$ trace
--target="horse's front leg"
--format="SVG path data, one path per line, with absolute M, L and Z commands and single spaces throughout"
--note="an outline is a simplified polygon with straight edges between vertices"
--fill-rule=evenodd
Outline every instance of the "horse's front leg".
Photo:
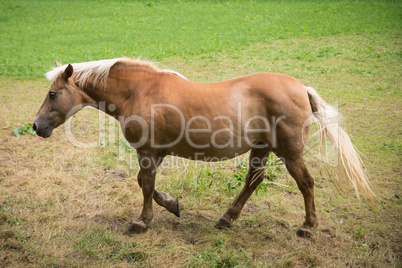
M 180 217 L 180 209 L 178 200 L 173 198 L 169 194 L 155 189 L 154 191 L 153 198 L 156 202 L 159 205 L 165 208 L 170 212 L 177 216 L 178 217 Z M 142 179 L 141 172 L 140 170 L 137 177 L 138 183 L 141 188 L 142 184 Z
M 128 231 L 130 233 L 141 233 L 145 231 L 153 219 L 153 211 L 152 202 L 154 193 L 155 183 L 156 170 L 159 164 L 163 158 L 157 156 L 156 153 L 147 152 L 145 153 L 138 153 L 138 158 L 140 167 L 141 179 L 141 185 L 144 200 L 142 212 L 139 218 L 135 219 L 131 224 Z

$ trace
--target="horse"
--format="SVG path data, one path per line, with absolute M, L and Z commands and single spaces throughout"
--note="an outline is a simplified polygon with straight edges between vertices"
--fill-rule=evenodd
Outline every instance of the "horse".
M 296 232 L 298 236 L 307 237 L 312 235 L 312 230 L 319 225 L 314 200 L 314 181 L 307 169 L 303 159 L 307 139 L 312 120 L 316 121 L 319 127 L 320 140 L 329 139 L 336 149 L 341 187 L 346 184 L 352 184 L 359 198 L 359 190 L 373 200 L 374 195 L 367 171 L 348 135 L 338 124 L 333 124 L 339 112 L 323 100 L 313 88 L 304 86 L 300 81 L 290 76 L 273 73 L 259 73 L 217 82 L 201 83 L 191 81 L 174 71 L 160 69 L 151 62 L 136 59 L 118 58 L 114 59 L 62 65 L 56 61 L 56 67 L 47 73 L 46 77 L 52 84 L 34 120 L 33 127 L 39 137 L 47 138 L 51 136 L 53 129 L 61 125 L 71 116 L 84 107 L 89 106 L 99 109 L 118 120 L 125 138 L 136 150 L 140 168 L 137 178 L 143 194 L 143 205 L 141 215 L 131 221 L 128 230 L 129 234 L 142 233 L 149 227 L 153 219 L 153 201 L 180 218 L 180 208 L 178 200 L 167 193 L 155 189 L 155 179 L 157 169 L 167 155 L 202 161 L 217 161 L 226 160 L 249 152 L 249 166 L 245 184 L 243 188 L 224 214 L 214 225 L 218 228 L 229 228 L 239 216 L 246 202 L 265 176 L 261 170 L 266 164 L 268 156 L 273 153 L 280 158 L 295 181 L 304 198 L 305 220 Z

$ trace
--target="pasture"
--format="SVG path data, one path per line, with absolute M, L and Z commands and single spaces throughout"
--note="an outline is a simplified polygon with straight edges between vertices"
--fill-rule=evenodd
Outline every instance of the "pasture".
M 2 1 L 0 21 L 0 257 L 0 267 L 342 267 L 400 267 L 402 262 L 401 185 L 401 4 L 397 1 L 282 1 L 278 2 L 250 1 Z M 169 157 L 158 171 L 156 187 L 179 199 L 182 211 L 179 219 L 155 204 L 154 222 L 145 233 L 131 236 L 125 233 L 132 218 L 141 212 L 142 194 L 136 178 L 139 169 L 135 152 L 125 141 L 115 120 L 91 108 L 85 108 L 70 120 L 75 141 L 67 135 L 65 126 L 59 127 L 48 140 L 27 134 L 16 137 L 12 128 L 25 120 L 32 122 L 50 86 L 42 75 L 54 66 L 54 60 L 67 63 L 122 57 L 138 57 L 157 62 L 159 67 L 178 71 L 192 81 L 209 82 L 260 72 L 273 72 L 295 76 L 307 86 L 313 86 L 328 103 L 336 105 L 346 119 L 344 125 L 362 155 L 370 174 L 377 198 L 374 204 L 367 200 L 358 200 L 352 188 L 346 188 L 342 197 L 329 180 L 321 164 L 306 152 L 306 163 L 315 180 L 316 205 L 320 224 L 310 239 L 296 237 L 296 231 L 305 216 L 301 193 L 285 168 L 272 157 L 267 170 L 269 176 L 247 202 L 240 217 L 229 230 L 219 230 L 213 227 L 243 186 L 248 155 L 220 163 L 195 162 Z

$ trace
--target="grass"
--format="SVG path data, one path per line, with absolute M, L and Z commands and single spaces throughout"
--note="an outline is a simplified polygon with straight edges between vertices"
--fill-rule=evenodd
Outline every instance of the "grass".
M 0 35 L 19 40 L 11 46 L 1 37 L 0 100 L 2 104 L 0 138 L 0 266 L 59 267 L 105 266 L 118 267 L 275 267 L 397 267 L 401 265 L 401 144 L 400 139 L 401 71 L 399 2 L 307 2 L 297 1 L 265 4 L 244 2 L 170 2 L 85 2 L 4 2 Z M 135 153 L 121 138 L 116 122 L 88 107 L 72 118 L 73 130 L 79 140 L 97 145 L 87 149 L 75 147 L 68 141 L 61 126 L 49 140 L 29 135 L 14 137 L 12 123 L 32 122 L 49 86 L 48 82 L 38 76 L 50 68 L 53 58 L 65 62 L 138 55 L 159 61 L 161 67 L 177 70 L 193 81 L 214 81 L 264 71 L 284 73 L 297 77 L 305 84 L 313 87 L 330 103 L 336 103 L 347 119 L 346 126 L 353 141 L 362 153 L 371 175 L 378 199 L 375 206 L 366 201 L 358 202 L 351 188 L 343 198 L 335 190 L 314 158 L 306 154 L 306 161 L 316 183 L 316 201 L 320 224 L 312 239 L 299 239 L 295 233 L 304 216 L 302 197 L 295 183 L 283 167 L 273 172 L 276 177 L 248 201 L 238 221 L 228 230 L 217 230 L 213 226 L 240 190 L 242 181 L 247 156 L 220 163 L 200 163 L 171 157 L 166 160 L 158 172 L 157 188 L 179 198 L 182 209 L 181 218 L 177 218 L 155 204 L 155 220 L 146 233 L 130 237 L 125 234 L 130 220 L 141 212 L 142 194 L 136 180 L 138 169 Z M 115 12 L 120 24 L 129 23 L 129 12 L 136 13 L 138 40 L 128 44 L 134 33 L 128 32 L 126 41 L 115 42 L 120 35 L 124 40 L 124 27 L 116 29 L 109 15 Z M 307 33 L 296 27 L 291 35 L 279 30 L 287 17 L 292 24 L 304 22 L 310 27 Z M 57 24 L 65 21 L 67 26 L 88 24 L 89 30 L 78 28 L 67 37 L 58 34 Z M 75 9 L 92 5 L 99 9 L 83 8 L 83 15 L 77 17 Z M 15 57 L 16 66 L 5 62 L 7 53 Z M 157 49 L 165 36 L 170 36 L 172 42 Z M 102 30 L 104 36 L 86 43 L 90 33 L 97 37 Z M 207 35 L 216 32 L 224 47 Z M 255 37 L 247 39 L 251 25 L 255 25 Z M 186 37 L 193 42 L 191 46 L 176 41 Z M 327 17 L 332 26 L 317 23 Z M 110 46 L 110 54 L 102 54 L 103 46 Z M 38 23 L 26 28 L 31 16 Z M 278 33 L 266 34 L 265 29 L 278 29 Z M 162 15 L 168 9 L 178 16 Z M 29 16 L 22 17 L 22 12 L 31 9 Z M 211 29 L 201 26 L 211 20 Z M 93 28 L 102 23 L 106 29 Z M 323 37 L 320 27 L 328 29 Z M 305 15 L 289 16 L 297 11 Z M 189 17 L 187 10 L 196 10 Z M 58 44 L 66 50 L 57 51 Z M 97 19 L 103 13 L 103 21 Z M 349 26 L 340 27 L 347 21 Z
M 341 34 L 384 34 L 401 27 L 400 10 L 401 4 L 397 1 L 308 1 L 283 1 L 279 2 L 251 1 L 38 1 L 34 4 L 30 1 L 12 1 L 2 0 L 0 43 L 0 75 L 14 77 L 42 77 L 43 73 L 53 66 L 53 61 L 57 60 L 63 63 L 80 62 L 125 56 L 138 56 L 151 60 L 160 60 L 174 56 L 191 56 L 214 52 L 233 54 L 249 45 L 262 42 L 266 43 L 275 40 L 302 37 L 317 37 Z M 322 51 L 323 55 L 332 51 Z

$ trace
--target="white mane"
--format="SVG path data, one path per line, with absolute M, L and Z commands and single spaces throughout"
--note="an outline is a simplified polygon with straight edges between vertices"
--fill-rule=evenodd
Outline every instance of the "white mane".
M 95 61 L 79 63 L 75 63 L 71 64 L 74 70 L 73 76 L 76 80 L 81 88 L 85 85 L 89 78 L 92 78 L 94 84 L 100 82 L 105 85 L 106 80 L 108 77 L 110 69 L 118 62 L 123 62 L 128 64 L 135 65 L 154 71 L 161 72 L 169 72 L 177 75 L 185 79 L 187 79 L 179 73 L 171 70 L 160 70 L 152 63 L 147 61 L 137 60 L 132 60 L 128 58 L 115 58 L 117 59 L 112 59 Z M 51 82 L 55 82 L 58 77 L 64 72 L 68 65 L 63 65 L 55 68 L 45 74 L 46 78 Z
M 188 80 L 185 76 L 178 72 L 172 70 L 166 69 L 165 69 L 161 71 L 166 72 L 172 73 L 184 79 Z
M 88 80 L 90 76 L 93 76 L 94 84 L 100 81 L 104 83 L 107 78 L 111 67 L 119 61 L 131 61 L 127 58 L 118 58 L 116 59 L 103 60 L 88 62 L 71 64 L 74 70 L 73 76 L 76 77 L 80 87 L 82 87 Z M 46 78 L 53 83 L 64 71 L 68 65 L 62 65 L 64 66 L 57 67 L 45 74 Z

